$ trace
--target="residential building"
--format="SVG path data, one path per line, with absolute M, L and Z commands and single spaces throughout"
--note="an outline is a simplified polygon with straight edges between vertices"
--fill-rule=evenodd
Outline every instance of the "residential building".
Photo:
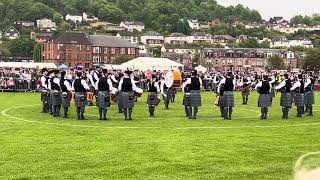
M 191 54 L 193 57 L 196 53 L 200 53 L 201 50 L 200 49 L 192 48 L 193 49 L 189 48 L 168 48 L 162 47 L 161 49 L 161 53 L 169 53 L 184 54 Z
M 43 43 L 42 52 L 42 56 L 43 62 L 51 63 L 55 63 L 56 65 L 65 64 L 69 66 L 69 67 L 73 67 L 78 65 L 82 65 L 87 68 L 93 63 L 92 58 L 92 43 L 88 37 L 85 33 L 73 32 L 66 32 L 58 35 L 54 40 L 49 42 Z
M 49 29 L 54 28 L 56 27 L 56 23 L 49 19 L 44 18 L 44 19 L 37 20 L 37 28 L 44 29 Z
M 17 28 L 34 28 L 35 27 L 35 23 L 32 21 L 17 21 L 14 23 Z
M 121 62 L 125 59 L 126 60 L 130 60 L 135 58 L 139 56 L 139 47 L 137 44 L 133 44 L 119 37 L 100 35 L 91 35 L 90 38 L 93 48 L 93 54 L 92 58 L 94 63 L 98 63 L 119 64 L 124 62 Z
M 138 42 L 138 37 L 134 32 L 126 31 L 120 31 L 122 32 L 118 32 L 116 36 L 119 37 L 123 38 L 124 39 L 133 44 L 137 44 L 139 41 Z
M 239 43 L 249 40 L 250 38 L 252 38 L 247 35 L 240 35 L 236 38 L 236 42 Z
M 281 47 L 284 48 L 296 47 L 298 46 L 306 48 L 312 48 L 313 46 L 312 41 L 308 39 L 301 39 L 293 40 L 289 40 L 285 37 L 284 36 L 280 36 L 273 39 L 270 43 L 270 47 L 273 48 Z
M 175 61 L 184 65 L 184 70 L 192 70 L 192 60 L 193 58 L 191 54 L 186 53 L 180 54 L 173 52 L 165 52 L 161 54 L 161 58 L 165 58 Z
M 164 44 L 164 36 L 163 36 L 159 33 L 154 31 L 150 31 L 148 32 L 147 32 L 141 36 L 141 42 L 146 45 L 152 47 L 156 47 L 165 45 Z
M 226 71 L 232 69 L 232 70 L 247 71 L 255 71 L 257 72 L 268 68 L 270 65 L 268 60 L 270 57 L 277 56 L 283 59 L 284 64 L 290 69 L 299 68 L 300 64 L 301 57 L 297 54 L 291 51 L 280 49 L 265 49 L 243 48 L 205 48 L 202 52 L 202 56 L 201 65 L 205 66 L 210 70 L 215 70 Z
M 209 19 L 207 23 L 209 27 L 213 26 L 218 25 L 221 23 L 219 19 L 211 19 L 210 21 Z
M 220 44 L 225 46 L 226 45 L 232 41 L 233 41 L 236 39 L 228 35 L 214 35 L 212 38 L 212 43 L 215 44 Z
M 136 22 L 132 21 L 134 22 L 121 22 L 119 26 L 125 28 L 126 28 L 127 32 L 128 31 L 134 32 L 132 31 L 136 30 L 141 32 L 144 31 L 145 27 L 144 23 L 140 22 Z
M 30 39 L 32 39 L 39 43 L 42 43 L 47 42 L 52 39 L 53 35 L 53 33 L 51 32 L 34 32 L 34 31 L 30 33 Z
M 171 34 L 167 37 L 165 37 L 165 43 L 169 44 L 182 45 L 187 44 L 189 41 L 189 37 L 188 37 L 181 33 L 173 33 Z
M 210 34 L 203 32 L 194 32 L 190 35 L 192 36 L 189 36 L 189 40 L 188 43 L 212 43 L 212 36 Z
M 82 16 L 82 20 L 86 22 L 97 22 L 100 20 L 92 14 L 90 13 L 83 12 Z
M 83 17 L 81 16 L 75 16 L 68 14 L 65 16 L 65 20 L 68 21 L 69 20 L 74 22 L 75 23 L 81 23 L 83 19 Z
M 7 29 L 4 33 L 4 37 L 7 39 L 12 40 L 16 39 L 20 37 L 20 33 L 17 29 L 12 26 L 11 27 Z
M 105 28 L 107 31 L 125 31 L 126 29 L 126 28 L 118 26 L 112 25 L 108 26 Z
M 189 25 L 190 28 L 193 29 L 197 30 L 200 29 L 200 24 L 198 20 L 199 19 L 188 19 L 187 21 Z

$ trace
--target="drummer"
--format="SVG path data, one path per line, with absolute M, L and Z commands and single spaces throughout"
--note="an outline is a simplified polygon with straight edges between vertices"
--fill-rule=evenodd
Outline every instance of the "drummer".
M 156 77 L 154 77 L 148 82 L 147 87 L 149 94 L 148 93 L 147 103 L 149 107 L 149 109 L 150 117 L 154 117 L 155 107 L 156 106 L 158 105 L 159 100 L 157 94 L 159 92 L 160 92 L 159 84 L 158 83 Z
M 173 91 L 169 90 L 173 87 L 167 87 L 165 79 L 165 78 L 163 75 L 161 82 L 161 92 L 163 96 L 165 107 L 167 109 L 169 109 L 169 105 L 171 98 L 171 92 Z
M 120 92 L 119 95 L 119 100 L 120 106 L 123 110 L 125 120 L 132 120 L 132 113 L 134 105 L 134 96 L 133 91 L 137 88 L 133 79 L 133 78 L 129 76 L 132 74 L 132 71 L 128 70 L 126 70 L 122 79 L 120 80 L 118 90 Z
M 188 78 L 186 82 L 186 85 L 189 85 L 190 95 L 190 103 L 188 115 L 189 115 L 189 119 L 197 119 L 198 107 L 201 106 L 201 96 L 200 92 L 202 87 L 202 82 L 200 78 L 199 78 L 196 70 L 195 69 L 192 73 L 191 78 Z
M 188 80 L 191 76 L 188 74 L 187 74 L 185 79 L 182 81 L 184 81 L 181 87 L 182 90 L 184 94 L 183 98 L 183 102 L 182 105 L 184 105 L 185 109 L 186 118 L 187 117 L 189 117 L 190 100 L 190 94 L 189 87 L 190 89 L 190 84 L 186 84 L 187 78 Z

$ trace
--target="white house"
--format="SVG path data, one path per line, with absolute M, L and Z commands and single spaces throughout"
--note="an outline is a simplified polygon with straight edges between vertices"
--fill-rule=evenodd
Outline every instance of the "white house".
M 185 34 L 179 33 L 173 33 L 171 34 L 167 37 L 165 37 L 165 43 L 170 44 L 182 44 L 180 45 L 187 44 L 189 41 L 190 43 L 189 37 L 184 35 Z
M 136 22 L 132 21 L 134 22 L 122 22 L 118 25 L 121 27 L 123 27 L 127 29 L 128 31 L 133 32 L 133 30 L 136 30 L 142 32 L 145 28 L 145 27 L 144 23 L 140 22 Z
M 188 41 L 188 43 L 210 43 L 214 42 L 212 40 L 212 36 L 209 34 L 202 32 L 194 32 L 190 35 L 192 36 L 189 36 Z
M 43 19 L 37 20 L 37 27 L 41 29 L 44 28 L 54 28 L 56 27 L 56 23 L 49 19 L 45 18 Z
M 154 31 L 150 31 L 141 36 L 141 42 L 146 45 L 152 47 L 156 47 L 165 45 L 164 44 L 164 36 L 163 36 L 159 33 Z
M 188 19 L 187 21 L 189 25 L 190 28 L 193 29 L 200 29 L 200 24 L 198 20 L 199 19 Z
M 11 27 L 7 29 L 4 33 L 4 37 L 10 40 L 16 39 L 20 37 L 20 32 L 12 26 Z
M 88 22 L 96 22 L 100 20 L 92 14 L 84 12 L 82 15 L 82 20 Z
M 133 44 L 138 44 L 138 36 L 133 32 L 126 31 L 122 31 L 118 33 L 117 34 L 117 35 L 115 36 L 120 37 L 128 41 Z
M 285 47 L 287 48 L 300 46 L 301 47 L 308 48 L 312 48 L 313 46 L 312 41 L 307 39 L 288 40 L 287 39 L 286 37 L 282 36 L 281 37 L 277 37 L 273 39 L 270 43 L 270 47 L 272 48 L 281 47 Z
M 81 16 L 73 16 L 69 14 L 68 13 L 65 17 L 65 20 L 70 20 L 76 23 L 81 23 L 83 19 L 83 17 Z

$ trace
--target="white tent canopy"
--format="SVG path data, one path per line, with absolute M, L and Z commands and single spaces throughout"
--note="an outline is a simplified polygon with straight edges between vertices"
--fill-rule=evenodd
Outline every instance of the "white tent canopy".
M 204 67 L 200 65 L 194 68 L 199 72 L 202 72 L 203 73 L 207 72 L 207 68 Z
M 0 62 L 0 67 L 5 68 L 25 68 L 32 69 L 39 68 L 39 69 L 46 68 L 51 69 L 55 69 L 58 67 L 53 63 L 37 63 L 21 62 Z
M 112 70 L 120 70 L 125 69 L 121 66 L 123 65 L 108 64 L 103 64 L 102 67 L 103 69 Z
M 125 69 L 129 68 L 130 69 L 138 69 L 144 71 L 149 70 L 153 70 L 168 71 L 174 69 L 182 69 L 183 67 L 183 65 L 174 61 L 170 60 L 166 58 L 162 58 L 144 57 L 140 57 L 124 63 L 123 62 L 122 67 Z

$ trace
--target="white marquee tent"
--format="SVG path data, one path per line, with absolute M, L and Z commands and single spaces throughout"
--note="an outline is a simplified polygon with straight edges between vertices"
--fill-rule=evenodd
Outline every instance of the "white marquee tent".
M 166 58 L 162 58 L 144 57 L 140 57 L 124 63 L 123 62 L 122 67 L 125 69 L 129 68 L 130 69 L 138 69 L 143 71 L 150 70 L 155 70 L 168 71 L 174 69 L 183 69 L 183 65 L 174 61 L 170 60 Z
M 207 72 L 207 68 L 204 67 L 200 65 L 194 68 L 199 72 L 202 72 L 203 73 Z
M 32 69 L 39 68 L 39 69 L 46 68 L 51 69 L 55 69 L 58 67 L 53 63 L 37 63 L 21 62 L 0 62 L 0 67 L 5 68 L 28 68 Z

